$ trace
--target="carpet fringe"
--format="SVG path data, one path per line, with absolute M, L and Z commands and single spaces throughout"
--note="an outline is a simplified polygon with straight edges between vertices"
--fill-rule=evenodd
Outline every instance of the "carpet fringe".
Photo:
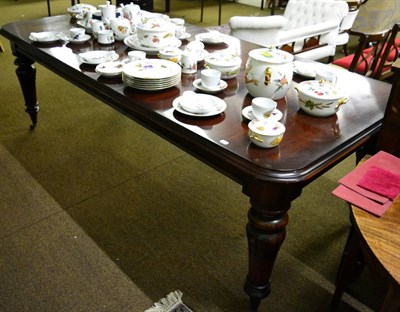
M 153 307 L 149 308 L 144 312 L 167 312 L 171 311 L 178 305 L 182 303 L 182 297 L 183 295 L 181 291 L 177 290 L 170 293 L 164 298 L 160 299 L 158 302 L 154 303 Z

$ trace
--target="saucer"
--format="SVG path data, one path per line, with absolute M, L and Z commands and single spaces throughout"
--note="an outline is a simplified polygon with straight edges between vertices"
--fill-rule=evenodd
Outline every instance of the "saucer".
M 95 71 L 101 75 L 105 77 L 113 77 L 121 75 L 123 70 L 123 64 L 122 62 L 114 61 L 112 62 L 108 62 L 102 63 L 96 66 Z
M 186 110 L 181 106 L 180 101 L 182 97 L 182 96 L 179 97 L 174 100 L 172 104 L 175 109 L 176 110 L 181 113 L 186 115 L 200 117 L 207 117 L 214 116 L 220 114 L 225 111 L 225 110 L 227 106 L 225 102 L 221 99 L 215 96 L 200 93 L 195 96 L 202 98 L 202 101 L 210 101 L 210 103 L 213 107 L 214 108 L 210 111 L 206 113 L 193 113 Z
M 201 80 L 200 78 L 193 81 L 193 85 L 198 89 L 207 93 L 215 93 L 219 92 L 223 90 L 227 87 L 228 84 L 224 80 L 220 80 L 220 82 L 218 86 L 214 88 L 211 89 L 203 86 L 201 82 Z
M 71 39 L 70 42 L 76 44 L 84 43 L 84 42 L 88 41 L 91 37 L 90 35 L 86 34 L 82 35 L 80 38 L 76 39 Z
M 252 120 L 256 119 L 252 112 L 252 108 L 251 105 L 246 107 L 242 109 L 242 114 L 246 119 L 250 120 Z M 280 110 L 276 109 L 274 109 L 270 117 L 268 118 L 271 118 L 277 121 L 281 120 L 283 116 L 282 112 Z
M 183 40 L 187 39 L 191 37 L 191 34 L 190 33 L 186 33 L 181 36 L 177 37 L 179 40 Z

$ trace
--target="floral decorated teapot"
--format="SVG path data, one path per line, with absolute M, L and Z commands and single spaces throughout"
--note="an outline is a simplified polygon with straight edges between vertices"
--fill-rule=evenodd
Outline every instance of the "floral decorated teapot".
M 250 50 L 245 69 L 245 78 L 246 86 L 250 94 L 255 97 L 265 97 L 273 99 L 279 99 L 284 97 L 288 90 L 293 77 L 293 55 L 287 52 L 274 48 L 259 48 L 261 49 Z
M 131 21 L 127 19 L 122 17 L 118 17 L 110 20 L 110 28 L 113 30 L 115 39 L 121 41 L 123 40 L 134 32 L 134 27 L 131 22 Z

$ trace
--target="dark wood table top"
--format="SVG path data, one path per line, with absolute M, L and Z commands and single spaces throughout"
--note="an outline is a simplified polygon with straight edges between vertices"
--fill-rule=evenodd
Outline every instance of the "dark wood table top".
M 100 45 L 92 40 L 83 44 L 70 44 L 73 54 L 64 53 L 53 44 L 33 43 L 28 37 L 31 31 L 68 31 L 70 27 L 70 18 L 66 15 L 14 23 L 3 26 L 1 33 L 14 42 L 31 58 L 40 63 L 139 122 L 212 165 L 224 167 L 218 169 L 239 182 L 247 176 L 280 182 L 307 180 L 317 172 L 326 169 L 340 157 L 353 151 L 354 146 L 379 128 L 390 89 L 389 84 L 344 71 L 339 71 L 339 84 L 349 96 L 349 102 L 342 106 L 337 115 L 324 118 L 318 118 L 306 115 L 299 109 L 294 81 L 285 99 L 278 100 L 278 107 L 284 114 L 282 121 L 287 130 L 279 147 L 268 149 L 258 148 L 249 141 L 247 121 L 242 118 L 241 112 L 244 107 L 250 105 L 252 97 L 248 94 L 244 80 L 244 70 L 236 78 L 228 80 L 228 88 L 216 95 L 227 103 L 227 110 L 219 116 L 208 118 L 196 118 L 183 115 L 172 109 L 172 101 L 186 90 L 195 90 L 191 82 L 200 75 L 182 75 L 181 85 L 169 89 L 155 92 L 141 91 L 124 86 L 122 80 L 101 77 L 94 71 L 95 65 L 80 64 L 76 57 L 77 53 L 94 49 L 107 49 L 114 50 L 120 55 L 120 59 L 125 58 L 129 49 L 121 41 L 109 46 Z M 242 70 L 244 69 L 249 51 L 259 46 L 230 37 L 226 44 L 205 46 L 208 51 L 228 49 L 242 56 Z M 188 30 L 193 36 L 205 30 L 190 25 Z M 294 80 L 300 81 L 300 76 Z

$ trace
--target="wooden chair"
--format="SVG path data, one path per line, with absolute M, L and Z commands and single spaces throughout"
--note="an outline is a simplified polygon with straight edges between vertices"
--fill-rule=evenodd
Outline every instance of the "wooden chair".
M 336 289 L 333 296 L 332 305 L 336 307 L 345 289 L 354 279 L 365 263 L 368 266 L 373 276 L 382 281 L 387 290 L 380 311 L 385 312 L 396 312 L 400 311 L 400 197 L 398 196 L 393 205 L 386 211 L 384 215 L 378 218 L 363 210 L 353 205 L 350 206 L 350 219 L 352 224 L 347 243 L 343 254 L 336 281 Z M 376 151 L 383 150 L 400 158 L 400 58 L 393 66 L 394 76 L 392 89 L 386 109 L 381 129 L 376 146 Z
M 365 4 L 368 1 L 358 0 L 348 0 L 346 1 L 349 7 L 349 11 L 348 13 L 343 19 L 340 25 L 339 32 L 336 42 L 337 47 L 338 46 L 342 46 L 343 47 L 343 51 L 346 56 L 348 55 L 347 45 L 349 41 L 350 37 L 350 32 L 357 17 L 360 9 L 361 5 Z
M 361 34 L 357 48 L 354 54 L 346 56 L 331 63 L 333 64 L 348 69 L 349 71 L 356 72 L 365 76 L 381 80 L 387 79 L 388 77 L 392 75 L 391 68 L 393 63 L 398 59 L 400 51 L 400 38 L 396 38 L 399 31 L 400 24 L 395 24 L 393 28 L 374 34 Z

